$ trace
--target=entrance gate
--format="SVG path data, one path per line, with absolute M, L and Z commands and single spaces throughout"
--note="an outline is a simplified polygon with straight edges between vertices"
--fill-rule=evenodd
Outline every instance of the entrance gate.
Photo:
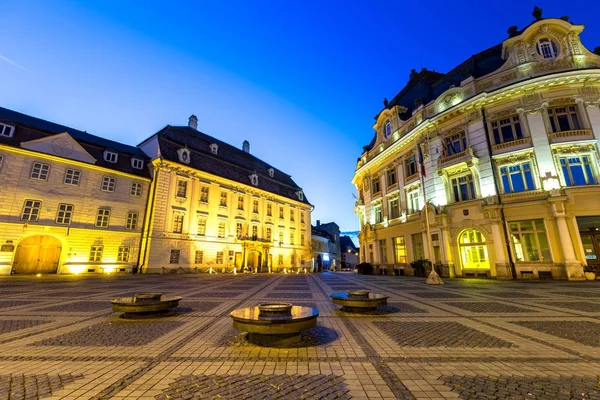
M 19 244 L 16 251 L 13 263 L 13 272 L 19 274 L 55 273 L 57 272 L 62 246 L 60 241 L 52 236 L 43 235 L 29 237 L 22 240 Z

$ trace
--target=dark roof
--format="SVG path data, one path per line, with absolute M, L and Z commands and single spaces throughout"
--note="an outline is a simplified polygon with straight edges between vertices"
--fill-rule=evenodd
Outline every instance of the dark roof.
M 157 133 L 161 154 L 164 159 L 179 163 L 177 151 L 184 146 L 190 150 L 190 166 L 199 170 L 247 185 L 251 185 L 249 176 L 254 173 L 259 176 L 257 188 L 300 202 L 295 192 L 303 190 L 291 179 L 293 178 L 249 153 L 206 134 L 186 126 L 168 126 Z M 213 154 L 209 148 L 211 144 L 218 144 L 218 154 Z M 270 177 L 268 171 L 272 167 L 274 171 L 274 176 Z M 304 194 L 302 202 L 306 204 L 310 204 Z
M 314 226 L 311 226 L 311 234 L 314 235 L 324 237 L 328 239 L 333 242 L 333 235 L 329 233 Z
M 349 249 L 353 252 L 357 252 L 358 250 L 351 238 L 348 236 L 341 236 L 340 239 L 340 250 L 341 252 L 345 252 Z
M 134 169 L 131 165 L 131 160 L 133 157 L 141 159 L 146 163 L 149 159 L 139 148 L 99 137 L 80 130 L 48 121 L 4 108 L 0 107 L 0 121 L 15 126 L 15 130 L 12 137 L 0 137 L 0 143 L 18 147 L 23 142 L 40 139 L 50 136 L 66 132 L 74 139 L 92 156 L 97 160 L 96 165 L 124 172 L 146 177 L 150 176 L 147 168 L 140 169 Z M 109 163 L 104 160 L 104 150 L 114 151 L 119 154 L 117 163 Z

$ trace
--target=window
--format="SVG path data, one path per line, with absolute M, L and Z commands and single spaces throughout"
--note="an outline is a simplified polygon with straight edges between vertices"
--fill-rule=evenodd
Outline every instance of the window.
M 31 173 L 30 178 L 35 179 L 46 181 L 47 181 L 49 172 L 50 165 L 44 164 L 38 162 L 34 162 L 33 164 Z
M 413 248 L 413 253 L 416 261 L 417 260 L 424 259 L 424 254 L 423 235 L 420 233 L 415 233 L 417 234 L 412 234 L 411 237 Z
M 268 173 L 270 177 L 274 177 L 274 170 L 273 168 L 269 168 L 268 171 Z
M 116 182 L 115 178 L 109 177 L 104 177 L 103 180 L 101 190 L 103 191 L 110 192 L 114 192 L 115 188 L 115 184 Z
M 255 199 L 254 201 L 253 199 L 253 213 L 258 213 L 259 211 L 259 201 Z
M 114 152 L 106 150 L 104 153 L 104 160 L 111 163 L 116 163 L 118 159 L 118 154 Z
M 220 238 L 224 238 L 225 236 L 225 221 L 219 221 L 218 226 L 218 237 Z
M 509 222 L 509 227 L 515 258 L 517 262 L 540 262 L 545 261 L 550 262 L 551 258 L 548 241 L 545 230 L 543 219 L 525 221 Z
M 284 219 L 284 207 L 282 206 L 280 206 L 279 211 L 279 217 L 280 219 Z
M 182 233 L 183 227 L 184 218 L 184 214 L 180 212 L 175 212 L 174 211 L 173 216 L 172 227 L 173 225 L 172 232 L 175 233 Z
M 127 262 L 129 261 L 130 251 L 130 246 L 120 246 L 118 250 L 117 261 L 118 262 Z
M 467 146 L 467 141 L 466 136 L 464 132 L 459 132 L 461 133 L 454 134 L 444 138 L 444 148 L 447 156 L 458 154 L 466 150 Z
M 197 218 L 197 234 L 200 236 L 205 236 L 206 232 L 206 224 L 207 220 L 205 216 L 200 216 L 200 214 Z
M 258 176 L 257 174 L 253 174 L 249 176 L 250 180 L 250 182 L 253 184 L 251 185 L 257 186 L 258 184 Z
M 411 177 L 416 174 L 417 174 L 418 170 L 417 167 L 417 163 L 416 156 L 413 154 L 406 159 L 405 164 L 405 168 L 406 178 Z
M 406 263 L 406 248 L 405 243 L 404 236 L 399 236 L 401 237 L 397 237 L 393 238 L 394 246 L 394 251 L 395 263 Z
M 239 222 L 237 223 L 236 224 L 236 237 L 241 238 L 243 233 L 243 224 Z
M 372 191 L 375 195 L 375 193 L 379 193 L 381 189 L 380 184 L 380 179 L 378 176 L 374 176 L 372 179 L 373 189 Z
M 387 186 L 389 186 L 393 185 L 397 183 L 396 176 L 396 172 L 395 168 L 390 168 L 392 169 L 388 169 L 386 173 L 387 175 Z
M 412 214 L 420 211 L 421 209 L 420 190 L 420 188 L 416 188 L 406 192 L 407 204 L 407 208 L 408 214 Z
M 386 264 L 387 262 L 387 253 L 386 240 L 384 239 L 380 240 L 379 241 L 380 255 L 380 259 L 382 263 Z
M 89 259 L 90 262 L 100 262 L 102 261 L 103 251 L 103 246 L 101 245 L 92 245 L 90 250 Z
M 38 200 L 25 200 L 21 216 L 21 220 L 28 221 L 38 221 L 42 202 Z
M 303 246 L 305 242 L 305 236 L 302 232 L 300 236 L 300 246 Z
M 138 213 L 128 212 L 126 216 L 126 222 L 125 229 L 131 230 L 135 230 L 137 227 L 138 217 Z
M 8 137 L 12 137 L 14 131 L 14 127 L 12 126 L 1 123 L 0 124 L 0 136 Z
M 510 117 L 494 121 L 491 123 L 492 131 L 494 139 L 494 144 L 498 144 L 510 142 L 523 138 L 524 136 L 521 128 L 519 116 L 515 115 L 515 116 Z
M 202 186 L 200 190 L 200 202 L 204 203 L 208 203 L 208 198 L 209 190 L 208 186 Z
M 271 217 L 272 215 L 272 204 L 268 203 L 267 206 L 267 216 Z
M 451 180 L 453 193 L 454 197 L 454 201 L 457 202 L 475 199 L 476 197 L 475 189 L 472 175 L 471 174 L 463 176 L 454 178 Z
M 575 106 L 569 106 L 567 107 L 560 107 L 552 108 L 548 109 L 548 116 L 550 121 L 552 132 L 560 132 L 564 131 L 577 130 L 581 128 L 577 111 Z
M 272 238 L 272 229 L 269 227 L 267 227 L 266 230 L 266 240 L 269 242 L 271 242 Z
M 132 167 L 135 169 L 143 169 L 143 160 L 135 158 L 132 158 L 131 161 Z
M 186 198 L 187 190 L 187 181 L 183 180 L 178 180 L 177 185 L 176 196 L 182 198 Z
M 284 235 L 284 231 L 282 228 L 279 232 L 279 243 L 281 247 L 281 244 L 283 244 Z
M 305 216 L 304 212 L 301 211 L 300 214 L 300 220 L 301 224 L 305 224 Z
M 240 195 L 238 197 L 238 207 L 237 205 L 238 210 L 244 210 L 244 196 Z
M 526 162 L 520 164 L 500 167 L 500 172 L 504 193 L 516 193 L 535 189 L 531 167 L 531 162 Z
M 96 227 L 107 228 L 109 225 L 110 210 L 108 209 L 103 208 L 99 208 L 97 212 L 97 216 L 95 225 Z
M 381 204 L 378 204 L 373 207 L 373 210 L 375 219 L 375 223 L 380 223 L 383 221 L 382 208 Z
M 394 219 L 399 217 L 400 216 L 399 209 L 399 205 L 398 198 L 395 198 L 389 201 L 389 213 L 390 219 Z
M 142 191 L 142 185 L 143 184 L 134 182 L 131 184 L 130 191 L 130 196 L 139 197 L 141 197 Z
M 278 265 L 283 265 L 283 255 L 280 254 L 278 258 Z
M 258 236 L 258 227 L 255 225 L 253 225 L 252 228 L 252 240 L 257 240 Z
M 290 232 L 290 243 L 291 245 L 295 245 L 295 236 L 294 232 Z
M 65 224 L 70 225 L 74 206 L 69 204 L 62 204 L 62 203 L 58 205 L 58 210 L 56 219 L 56 223 L 59 224 Z
M 218 251 L 216 254 L 216 264 L 223 264 L 223 253 L 222 251 Z
M 556 58 L 558 55 L 558 48 L 556 44 L 551 40 L 547 38 L 543 38 L 538 41 L 536 46 L 538 54 L 545 59 L 551 60 Z
M 220 207 L 227 207 L 227 193 L 223 191 L 221 191 L 220 196 Z
M 170 254 L 170 259 L 169 263 L 172 264 L 179 264 L 180 260 L 180 249 L 171 249 Z
M 290 221 L 293 222 L 295 221 L 295 213 L 293 209 L 290 209 Z
M 203 262 L 203 251 L 201 250 L 196 250 L 195 253 L 194 263 L 197 264 L 202 264 Z
M 78 185 L 80 180 L 81 172 L 77 170 L 71 169 L 66 169 L 64 180 L 64 184 L 74 185 Z
M 592 159 L 590 155 L 586 155 L 582 156 L 578 156 L 560 157 L 560 163 L 566 186 L 578 186 L 595 184 L 597 181 L 593 172 Z
M 213 143 L 209 146 L 212 153 L 214 154 L 218 154 L 218 145 Z
M 490 267 L 487 251 L 487 247 L 485 243 L 485 239 L 479 231 L 472 229 L 467 229 L 459 236 L 459 250 L 461 257 L 461 263 L 463 269 L 475 268 L 480 269 L 489 269 Z
M 385 121 L 385 129 L 384 134 L 386 139 L 387 138 L 391 135 L 392 129 L 391 123 L 389 119 Z

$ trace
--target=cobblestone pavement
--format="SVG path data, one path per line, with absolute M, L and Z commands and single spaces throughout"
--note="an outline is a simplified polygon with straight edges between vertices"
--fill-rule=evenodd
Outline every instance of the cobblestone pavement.
M 0 399 L 423 399 L 600 399 L 600 282 L 449 280 L 442 286 L 427 286 L 422 278 L 386 276 L 360 276 L 350 273 L 329 273 L 312 275 L 226 274 L 82 276 L 0 277 Z M 284 349 L 255 346 L 247 341 L 247 334 L 234 330 L 229 314 L 234 309 L 278 300 L 319 309 L 318 325 L 302 334 L 301 342 Z M 160 292 L 184 297 L 175 311 L 153 319 L 123 319 L 111 310 L 110 299 L 130 296 L 138 292 Z M 329 293 L 362 288 L 388 295 L 390 304 L 364 314 L 342 311 L 330 301 Z

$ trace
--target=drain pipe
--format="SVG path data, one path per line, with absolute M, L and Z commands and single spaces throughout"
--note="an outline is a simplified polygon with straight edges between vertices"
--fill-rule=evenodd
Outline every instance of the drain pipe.
M 145 233 L 145 242 L 143 248 L 143 260 L 142 257 L 142 246 L 140 246 L 138 257 L 138 267 L 139 265 L 138 273 L 143 273 L 143 269 L 145 266 L 145 260 L 147 253 L 151 225 L 153 217 L 153 207 L 154 209 L 156 191 L 158 184 L 158 176 L 159 170 L 158 165 L 154 171 L 152 185 L 153 183 L 152 194 L 153 195 L 148 197 L 148 201 L 146 209 L 147 212 L 144 219 L 144 223 L 142 227 L 142 239 Z M 143 262 L 140 266 L 140 259 Z
M 510 241 L 507 228 L 500 191 L 499 182 L 500 182 L 497 169 L 495 168 L 492 157 L 492 148 L 486 116 L 485 109 L 482 107 L 481 109 L 486 140 L 493 176 L 494 184 L 497 195 L 498 203 L 500 206 L 500 218 L 502 223 L 505 242 L 509 265 L 510 265 L 512 278 L 513 280 L 517 279 L 517 275 L 515 265 L 514 263 L 510 245 Z

